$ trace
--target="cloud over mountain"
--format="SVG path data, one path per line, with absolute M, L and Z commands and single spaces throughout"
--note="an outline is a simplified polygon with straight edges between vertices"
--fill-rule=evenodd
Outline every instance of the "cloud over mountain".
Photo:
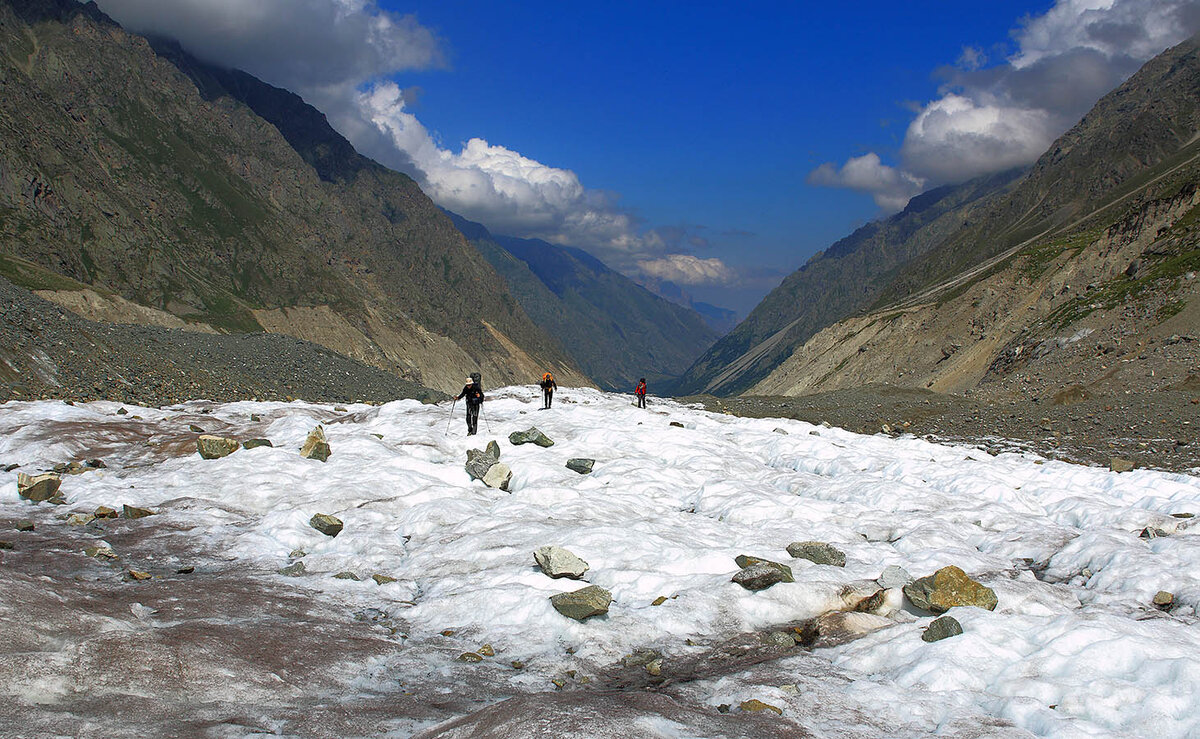
M 1200 6 L 1192 0 L 1059 0 L 1045 15 L 1024 19 L 1013 34 L 1017 49 L 1001 63 L 988 68 L 984 52 L 972 47 L 965 49 L 956 66 L 941 69 L 940 97 L 923 105 L 909 126 L 899 152 L 900 166 L 888 166 L 874 153 L 850 159 L 840 168 L 829 162 L 810 173 L 810 183 L 869 192 L 884 211 L 898 211 L 915 192 L 906 192 L 902 184 L 917 182 L 933 185 L 959 181 L 1033 162 L 1055 138 L 1076 122 L 1098 99 L 1136 71 L 1147 59 L 1200 31 Z

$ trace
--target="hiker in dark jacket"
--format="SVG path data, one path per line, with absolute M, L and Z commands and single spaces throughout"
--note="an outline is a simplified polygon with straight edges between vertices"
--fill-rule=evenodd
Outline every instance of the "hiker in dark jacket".
M 635 394 L 637 398 L 637 406 L 640 408 L 646 408 L 646 403 L 645 401 L 647 389 L 645 378 L 643 376 L 639 381 L 635 388 Z
M 468 377 L 461 393 L 454 400 L 465 399 L 466 411 L 467 435 L 476 435 L 480 408 L 484 400 L 481 382 L 475 377 Z
M 555 380 L 550 372 L 546 372 L 539 384 L 543 391 L 543 409 L 549 409 L 552 403 L 553 395 L 557 387 Z

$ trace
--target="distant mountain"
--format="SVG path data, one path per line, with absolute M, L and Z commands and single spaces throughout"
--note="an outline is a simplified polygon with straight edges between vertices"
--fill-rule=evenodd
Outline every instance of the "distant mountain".
M 731 395 L 744 391 L 772 371 L 788 355 L 821 328 L 872 305 L 889 284 L 901 266 L 933 248 L 971 221 L 975 214 L 1006 192 L 1024 174 L 1019 170 L 974 179 L 961 185 L 936 188 L 914 198 L 901 213 L 867 224 L 814 257 L 767 295 L 745 320 L 702 355 L 683 377 L 678 390 L 681 394 L 704 393 Z
M 1200 387 L 1200 83 L 1200 40 L 1199 36 L 1162 53 L 1099 102 L 1076 126 L 1059 138 L 1010 192 L 985 204 L 968 223 L 898 269 L 894 280 L 876 297 L 872 310 L 832 323 L 792 350 L 746 392 L 753 394 L 799 394 L 879 383 L 944 391 L 981 393 L 992 399 L 1039 398 L 1065 403 L 1091 395 L 1118 396 L 1173 387 Z
M 19 283 L 40 269 L 43 288 L 56 273 L 84 285 L 90 297 L 82 302 L 52 288 L 38 293 L 65 304 L 114 305 L 119 297 L 157 310 L 148 313 L 226 332 L 270 331 L 305 338 L 439 390 L 456 390 L 467 373 L 480 368 L 490 384 L 520 381 L 551 367 L 566 382 L 589 382 L 556 342 L 530 319 L 498 274 L 411 179 L 363 157 L 300 97 L 242 73 L 203 64 L 172 43 L 125 32 L 95 7 L 66 0 L 0 0 L 0 256 L 5 275 Z
M 505 279 L 525 312 L 557 339 L 563 350 L 603 389 L 627 391 L 643 376 L 655 384 L 654 392 L 666 393 L 680 373 L 718 337 L 697 313 L 651 293 L 582 250 L 555 245 L 539 240 L 493 235 L 483 226 L 452 215 L 454 222 Z

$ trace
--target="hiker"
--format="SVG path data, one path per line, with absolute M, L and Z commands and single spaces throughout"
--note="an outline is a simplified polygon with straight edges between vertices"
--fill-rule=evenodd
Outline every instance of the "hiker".
M 645 377 L 641 378 L 636 386 L 634 391 L 637 398 L 637 406 L 640 408 L 645 408 L 646 404 L 645 399 L 647 390 Z
M 550 372 L 545 372 L 539 385 L 542 389 L 543 393 L 543 409 L 550 409 L 552 403 L 553 395 L 557 387 L 555 380 Z
M 466 384 L 460 394 L 456 396 L 455 401 L 465 398 L 466 411 L 467 435 L 475 435 L 477 432 L 478 420 L 481 406 L 484 401 L 484 396 L 481 383 L 481 377 L 479 373 L 474 373 L 466 379 Z

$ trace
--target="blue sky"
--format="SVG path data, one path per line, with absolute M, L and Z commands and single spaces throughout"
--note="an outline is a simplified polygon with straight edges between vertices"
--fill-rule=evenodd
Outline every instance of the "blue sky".
M 746 9 L 727 3 L 521 3 L 378 0 L 174 0 L 99 0 L 100 6 L 129 28 L 170 34 L 204 59 L 240 68 L 301 93 L 363 152 L 412 175 L 435 201 L 498 232 L 580 246 L 645 284 L 668 279 L 703 300 L 746 313 L 786 274 L 860 224 L 896 210 L 922 189 L 1031 161 L 1098 99 L 1150 57 L 1200 29 L 1200 13 L 1194 0 L 1019 0 L 1002 3 L 959 2 L 757 3 Z

